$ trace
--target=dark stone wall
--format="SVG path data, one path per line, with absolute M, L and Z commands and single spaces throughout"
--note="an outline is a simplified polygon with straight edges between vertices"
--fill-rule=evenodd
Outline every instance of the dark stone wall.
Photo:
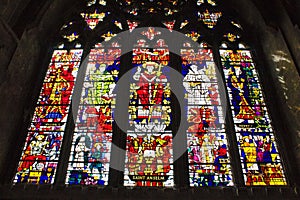
M 7 182 L 7 179 L 15 169 L 11 169 L 11 163 L 16 163 L 21 152 L 26 136 L 25 129 L 31 118 L 33 107 L 36 101 L 44 76 L 47 65 L 50 59 L 49 48 L 54 45 L 51 40 L 63 22 L 63 16 L 62 14 L 70 2 L 61 0 L 56 0 L 49 4 L 45 4 L 40 11 L 43 14 L 38 14 L 39 19 L 26 21 L 26 19 L 31 19 L 32 17 L 22 15 L 24 23 L 27 23 L 19 40 L 12 28 L 18 20 L 12 19 L 14 15 L 19 16 L 18 14 L 22 13 L 22 9 L 16 14 L 14 8 L 26 8 L 29 2 L 27 1 L 9 1 L 6 8 L 2 10 L 1 21 L 3 21 L 3 26 L 0 22 L 0 33 L 5 39 L 1 40 L 0 45 L 3 41 L 4 48 L 0 51 L 1 65 L 0 71 L 1 75 L 0 94 L 1 92 L 0 115 L 0 174 L 7 177 L 0 179 L 0 182 Z
M 17 185 L 15 186 L 0 186 L 0 190 L 3 199 L 12 199 L 16 198 L 29 199 L 98 199 L 108 200 L 110 199 L 121 200 L 159 200 L 157 199 L 172 200 L 176 199 L 193 200 L 201 199 L 208 200 L 263 200 L 267 199 L 278 200 L 295 200 L 299 199 L 299 188 L 281 187 L 259 187 L 251 188 L 247 187 L 235 188 L 231 187 L 205 188 L 184 188 L 180 189 L 162 188 L 126 188 L 122 187 L 116 188 L 106 187 L 108 188 L 95 187 L 89 186 L 91 187 L 71 186 L 73 187 L 44 185 L 39 186 L 33 185 Z
M 57 0 L 47 1 L 39 0 L 40 4 L 34 0 L 2 0 L 0 4 L 0 92 L 1 96 L 0 105 L 0 190 L 1 198 L 44 198 L 46 193 L 48 199 L 64 198 L 83 198 L 87 195 L 91 198 L 101 195 L 105 200 L 113 197 L 117 199 L 173 199 L 177 198 L 188 199 L 196 199 L 200 198 L 207 199 L 263 199 L 267 198 L 278 199 L 297 199 L 299 194 L 300 144 L 300 80 L 299 76 L 300 56 L 300 33 L 296 19 L 292 15 L 293 11 L 284 0 L 265 1 L 253 0 L 224 0 L 225 4 L 234 9 L 241 17 L 241 22 L 246 25 L 246 31 L 253 42 L 253 48 L 257 49 L 258 65 L 272 116 L 278 130 L 279 146 L 285 150 L 283 158 L 287 165 L 290 187 L 260 188 L 209 188 L 187 189 L 138 189 L 85 187 L 47 186 L 18 185 L 14 187 L 10 185 L 16 165 L 18 161 L 26 135 L 25 131 L 32 114 L 33 107 L 39 92 L 48 61 L 51 48 L 55 43 L 56 34 L 63 23 L 67 13 L 75 2 L 71 0 Z M 275 4 L 274 7 L 266 9 L 266 6 Z
M 17 46 L 19 42 L 19 40 L 14 33 L 10 28 L 8 24 L 3 20 L 1 20 L 0 23 L 0 39 L 1 37 L 0 46 L 0 57 L 1 61 L 0 68 L 0 85 L 6 78 L 6 74 L 7 68 L 11 60 Z
M 296 172 L 294 176 L 299 184 L 300 149 L 299 148 L 300 139 L 299 135 L 300 125 L 299 105 L 300 93 L 300 78 L 291 55 L 288 50 L 288 48 L 280 31 L 277 32 L 267 31 L 264 40 L 268 48 L 264 48 L 264 54 L 267 60 L 268 66 L 271 66 L 266 73 L 272 81 L 274 90 L 273 91 L 273 98 L 276 98 L 276 104 L 274 105 L 275 109 L 279 115 L 273 115 L 282 131 L 277 134 L 281 142 L 280 147 L 288 152 L 286 156 L 290 161 L 289 171 Z
M 244 22 L 247 26 L 248 35 L 253 35 L 253 42 L 256 50 L 258 61 L 257 66 L 261 77 L 262 85 L 266 95 L 273 123 L 277 128 L 276 133 L 277 138 L 281 140 L 278 142 L 281 148 L 286 150 L 283 156 L 290 164 L 286 167 L 290 173 L 290 177 L 292 177 L 293 181 L 299 184 L 300 154 L 300 118 L 299 114 L 300 96 L 300 86 L 299 67 L 300 59 L 299 55 L 300 41 L 300 36 L 298 27 L 293 24 L 287 13 L 284 9 L 282 2 L 278 0 L 274 1 L 263 1 L 253 0 L 243 4 L 236 1 L 232 1 L 232 6 L 239 8 L 240 15 L 243 16 Z

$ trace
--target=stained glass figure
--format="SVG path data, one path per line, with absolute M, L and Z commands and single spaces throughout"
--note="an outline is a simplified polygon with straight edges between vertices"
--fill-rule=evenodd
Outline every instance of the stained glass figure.
M 217 24 L 218 20 L 222 15 L 222 13 L 220 12 L 214 12 L 210 13 L 207 9 L 204 13 L 198 12 L 198 16 L 199 18 L 198 20 L 203 22 L 207 27 L 211 29 L 215 27 Z
M 186 90 L 185 98 L 187 103 L 186 113 L 188 122 L 187 139 L 188 150 L 189 172 L 190 186 L 228 186 L 233 185 L 232 175 L 228 150 L 228 146 L 225 128 L 224 116 L 220 99 L 220 94 L 217 79 L 216 67 L 213 60 L 212 50 L 204 48 L 198 48 L 198 50 L 193 48 L 186 48 L 181 49 L 182 63 L 182 73 L 184 76 L 183 84 Z
M 132 70 L 133 74 L 130 88 L 129 123 L 131 128 L 127 133 L 126 160 L 125 159 L 124 186 L 163 186 L 170 187 L 174 185 L 173 178 L 172 134 L 170 127 L 171 122 L 170 91 L 170 84 L 168 80 L 166 67 L 169 63 L 169 53 L 168 49 L 162 48 L 157 49 L 137 48 L 133 50 L 133 63 L 136 68 Z
M 82 49 L 74 49 L 69 51 L 65 50 L 54 50 L 38 100 L 28 132 L 26 141 L 17 170 L 14 182 L 17 183 L 23 183 L 44 184 L 53 183 L 59 158 L 63 136 L 70 107 L 70 104 L 78 69 L 80 64 L 82 53 Z
M 251 54 L 249 50 L 239 50 L 236 52 L 229 50 L 221 49 L 220 52 L 228 93 L 230 100 L 231 108 L 237 139 L 245 183 L 245 185 L 287 185 L 281 159 L 278 150 L 273 131 L 273 129 L 264 98 L 263 93 Z
M 119 65 L 119 58 L 121 55 L 121 51 L 118 44 L 114 44 L 113 47 L 104 48 L 101 44 L 97 44 L 96 48 L 92 49 L 89 55 L 87 67 L 82 89 L 80 103 L 79 105 L 72 145 L 68 168 L 66 183 L 68 184 L 93 185 L 108 185 L 108 180 L 109 166 L 112 138 L 112 125 L 113 121 L 112 112 L 115 106 L 115 95 L 113 91 L 118 79 Z

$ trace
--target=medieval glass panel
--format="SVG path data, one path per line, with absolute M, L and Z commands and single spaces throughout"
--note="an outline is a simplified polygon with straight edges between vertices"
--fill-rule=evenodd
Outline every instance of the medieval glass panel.
M 48 68 L 33 116 L 30 127 L 28 129 L 27 137 L 20 160 L 14 182 L 17 183 L 31 183 L 35 184 L 52 183 L 54 182 L 55 175 L 60 153 L 62 141 L 70 108 L 70 104 L 76 78 L 82 55 L 82 49 L 73 49 L 69 51 L 65 50 L 54 50 L 51 61 Z
M 133 61 L 132 80 L 130 86 L 129 125 L 131 129 L 127 131 L 126 160 L 125 159 L 124 186 L 164 186 L 169 187 L 174 186 L 173 177 L 172 134 L 170 124 L 171 124 L 170 89 L 170 84 L 168 80 L 169 50 L 163 46 L 164 40 L 158 40 L 159 47 L 154 49 L 150 49 L 143 47 L 146 41 L 142 39 L 137 42 L 140 47 L 133 49 Z M 153 35 L 145 33 L 149 39 L 153 39 Z
M 113 92 L 115 86 L 118 79 L 120 57 L 121 55 L 121 50 L 118 44 L 114 43 L 112 47 L 105 48 L 100 44 L 90 51 L 83 84 L 79 106 L 75 124 L 75 128 L 70 156 L 66 181 L 67 184 L 94 185 L 108 185 L 108 178 L 110 157 L 112 137 L 113 132 L 112 127 L 113 120 L 112 113 L 115 106 L 115 95 Z
M 221 49 L 220 52 L 226 83 L 228 91 L 233 119 L 242 167 L 245 185 L 287 185 L 281 159 L 278 150 L 271 121 L 264 98 L 258 75 L 253 62 L 251 52 L 248 50 L 238 50 L 236 51 Z
M 228 151 L 228 146 L 226 134 L 225 132 L 224 111 L 220 97 L 220 92 L 218 84 L 217 69 L 213 59 L 212 50 L 207 48 L 186 48 L 181 49 L 182 63 L 183 84 L 186 90 L 185 99 L 187 104 L 186 111 L 188 123 L 187 137 L 189 174 L 190 186 L 228 186 L 233 185 L 232 175 Z

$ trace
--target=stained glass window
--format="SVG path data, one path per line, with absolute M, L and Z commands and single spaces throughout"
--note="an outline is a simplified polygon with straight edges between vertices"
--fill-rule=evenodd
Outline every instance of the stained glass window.
M 220 94 L 218 83 L 216 68 L 213 58 L 212 50 L 207 48 L 186 48 L 181 49 L 182 65 L 182 74 L 184 75 L 183 84 L 186 90 L 185 98 L 187 102 L 187 106 L 186 110 L 188 123 L 187 137 L 189 172 L 190 186 L 228 186 L 233 185 L 232 175 L 229 156 L 227 139 L 225 131 L 224 112 L 221 105 Z
M 119 45 L 113 42 L 113 47 L 105 48 L 100 44 L 90 51 L 82 89 L 81 96 L 75 127 L 68 168 L 66 183 L 69 184 L 94 185 L 108 185 L 108 178 L 110 157 L 112 137 L 113 132 L 112 127 L 113 118 L 112 115 L 112 111 L 115 106 L 115 95 L 113 91 L 118 79 L 120 57 L 121 55 L 121 50 Z
M 171 116 L 170 97 L 170 83 L 168 82 L 167 67 L 169 63 L 169 53 L 168 49 L 163 47 L 155 49 L 151 49 L 141 47 L 133 49 L 133 64 L 135 68 L 132 71 L 132 82 L 130 85 L 130 90 L 129 121 L 131 129 L 127 133 L 126 155 L 124 177 L 124 186 L 164 186 L 169 187 L 174 185 L 173 176 L 172 134 L 170 125 L 172 120 Z M 159 44 L 165 44 L 160 40 Z M 145 34 L 149 37 L 152 38 L 149 34 Z
M 189 187 L 213 186 L 241 186 L 238 180 L 243 179 L 246 186 L 279 185 L 287 185 L 287 179 L 283 169 L 284 165 L 276 140 L 274 130 L 256 68 L 250 50 L 243 45 L 243 29 L 236 19 L 227 16 L 225 10 L 218 8 L 217 1 L 209 0 L 188 1 L 184 0 L 118 0 L 114 1 L 96 0 L 87 0 L 85 9 L 80 9 L 77 16 L 71 16 L 71 20 L 59 30 L 67 47 L 56 48 L 53 53 L 27 133 L 25 143 L 13 183 L 53 184 L 58 173 L 68 185 L 109 185 L 109 180 L 114 179 L 125 186 L 176 187 L 178 174 L 189 180 Z M 120 128 L 115 121 L 114 110 L 117 106 L 115 88 L 120 77 L 126 70 L 130 74 L 128 116 L 129 129 L 123 130 L 126 135 L 122 146 L 120 140 L 116 145 L 124 149 L 124 159 L 120 161 L 124 165 L 122 177 L 110 177 L 113 144 L 112 139 Z M 174 129 L 181 119 L 178 114 L 181 108 L 172 107 L 177 101 L 171 98 L 171 86 L 170 68 L 177 69 L 182 76 L 182 82 L 178 83 L 185 89 L 185 96 L 177 100 L 186 102 L 185 112 L 180 115 L 186 116 L 188 127 L 184 130 L 187 161 L 174 165 L 173 144 Z M 132 57 L 130 62 L 121 63 L 122 47 L 126 50 L 128 41 L 136 43 L 128 48 L 132 51 Z M 185 41 L 177 41 L 177 37 L 165 38 L 166 33 L 175 34 L 178 30 Z M 129 31 L 125 42 L 119 39 L 117 31 Z M 77 106 L 71 99 L 75 89 L 79 91 L 79 102 Z M 84 49 L 90 49 L 83 65 L 79 68 Z M 84 71 L 84 78 L 75 86 L 79 69 Z M 145 25 L 167 28 L 166 32 Z M 79 41 L 86 45 L 82 48 L 75 45 Z M 187 174 L 176 173 L 185 167 Z M 64 152 L 68 160 L 60 157 L 60 152 Z M 172 52 L 174 46 L 179 47 L 180 51 Z M 148 17 L 161 18 L 152 22 Z M 62 149 L 63 138 L 67 146 Z M 220 47 L 218 43 L 225 40 Z M 222 95 L 229 99 L 221 99 Z M 74 116 L 68 116 L 71 111 Z M 139 33 L 138 27 L 143 28 Z M 233 116 L 229 120 L 226 116 Z M 178 44 L 167 43 L 171 41 Z M 239 153 L 239 158 L 234 158 Z
M 234 124 L 240 156 L 245 184 L 246 185 L 287 185 L 286 180 L 274 135 L 274 132 L 264 98 L 258 75 L 252 57 L 250 50 L 238 50 L 236 51 L 221 49 L 220 53 L 222 61 L 222 65 L 225 76 Z
M 18 167 L 14 183 L 33 183 L 37 184 L 48 183 L 53 183 L 55 176 L 61 148 L 62 141 L 70 108 L 70 104 L 76 78 L 82 55 L 82 49 L 62 50 L 56 49 L 53 53 L 41 91 L 38 100 L 30 126 L 28 130 L 26 141 Z

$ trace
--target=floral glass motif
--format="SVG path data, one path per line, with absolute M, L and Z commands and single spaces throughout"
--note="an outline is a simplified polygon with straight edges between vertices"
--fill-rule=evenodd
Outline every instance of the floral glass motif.
M 240 38 L 240 37 L 241 36 L 230 33 L 228 33 L 223 36 L 229 40 L 227 41 L 233 42 Z
M 163 26 L 164 24 L 171 32 L 173 29 L 176 21 L 174 20 L 172 21 L 167 21 L 163 22 Z
M 106 6 L 106 0 L 99 0 L 99 4 L 103 6 Z
M 87 6 L 91 6 L 97 3 L 95 2 L 98 0 L 90 0 L 87 2 Z
M 186 111 L 188 123 L 187 138 L 190 186 L 228 186 L 233 185 L 232 175 L 228 151 L 228 147 L 225 128 L 224 116 L 221 103 L 216 70 L 211 49 L 201 48 L 197 49 L 191 48 L 181 49 L 182 63 L 182 74 L 184 75 L 183 84 L 186 90 L 185 99 L 187 103 Z
M 148 27 L 148 30 L 147 31 L 143 31 L 141 34 L 145 36 L 150 40 L 153 40 L 155 36 L 160 35 L 161 35 L 161 32 L 160 31 L 156 31 L 154 27 Z
M 237 50 L 237 53 L 230 50 L 221 49 L 220 52 L 226 83 L 228 90 L 234 124 L 240 156 L 244 177 L 245 185 L 285 185 L 287 184 L 281 160 L 275 139 L 271 122 L 265 102 L 263 93 L 251 54 L 249 50 Z
M 67 39 L 68 39 L 69 42 L 71 42 L 77 39 L 79 36 L 75 31 L 74 33 L 73 33 L 70 35 L 64 35 L 63 37 Z
M 242 29 L 241 25 L 238 23 L 234 21 L 231 21 L 231 24 L 240 29 Z
M 65 50 L 54 50 L 38 100 L 28 132 L 26 141 L 20 160 L 15 178 L 13 183 L 22 183 L 45 184 L 53 183 L 59 158 L 62 141 L 70 107 L 70 104 L 78 69 L 80 64 L 82 53 L 82 49 L 73 49 L 69 51 Z
M 214 2 L 216 1 L 211 0 L 207 0 L 207 3 L 213 6 L 214 6 L 218 5 Z M 197 4 L 199 7 L 202 3 L 203 5 L 205 1 L 203 0 L 197 0 Z
M 96 11 L 93 13 L 81 13 L 82 19 L 83 17 L 90 29 L 94 29 L 98 24 L 99 22 L 104 20 L 104 19 L 109 13 L 110 12 L 104 13 L 106 12 L 98 12 L 98 10 L 94 10 Z
M 72 21 L 68 23 L 63 25 L 61 28 L 61 30 L 62 30 L 69 27 L 74 23 Z
M 173 162 L 172 139 L 172 134 L 170 126 L 171 122 L 170 91 L 170 84 L 168 80 L 166 67 L 169 63 L 169 51 L 165 48 L 150 49 L 144 48 L 133 49 L 133 63 L 135 67 L 132 71 L 133 74 L 130 86 L 130 93 L 129 118 L 130 130 L 127 131 L 127 140 L 124 179 L 124 186 L 160 186 L 171 187 L 174 185 L 173 176 Z M 165 43 L 161 41 L 157 43 Z
M 119 29 L 123 30 L 122 23 L 118 21 L 114 21 L 114 23 Z
M 204 3 L 204 0 L 197 0 L 197 5 L 199 6 Z
M 193 41 L 197 42 L 198 38 L 201 36 L 198 32 L 194 31 L 192 31 L 189 33 L 184 34 L 188 37 L 190 37 Z
M 222 15 L 222 13 L 220 12 L 214 12 L 210 13 L 207 9 L 204 13 L 198 12 L 198 16 L 199 18 L 198 20 L 203 22 L 207 27 L 212 29 L 213 28 L 217 25 L 218 20 Z
M 137 27 L 139 23 L 135 21 L 133 21 L 127 20 L 128 27 L 130 32 L 131 32 Z
M 138 16 L 138 8 L 131 8 L 133 9 L 128 9 L 127 11 L 128 13 L 136 16 L 137 14 Z
M 166 16 L 173 15 L 173 14 L 178 12 L 178 10 L 177 9 L 165 8 L 164 11 L 165 9 L 165 14 Z
M 68 168 L 66 183 L 69 184 L 92 185 L 108 185 L 108 180 L 109 166 L 112 137 L 112 124 L 113 122 L 112 111 L 115 107 L 115 94 L 112 92 L 118 79 L 119 67 L 119 58 L 121 55 L 121 51 L 119 46 L 105 48 L 98 44 L 96 48 L 92 49 L 89 55 L 87 67 L 83 84 L 76 122 Z
M 180 29 L 181 29 L 186 26 L 189 22 L 186 18 L 182 23 L 181 21 Z
M 117 35 L 118 34 L 115 34 L 110 31 L 108 31 L 108 32 L 102 35 L 101 37 L 104 38 L 105 41 L 109 41 L 109 40 Z
M 213 6 L 214 6 L 218 5 L 214 2 L 216 1 L 211 0 L 207 0 L 207 3 Z

